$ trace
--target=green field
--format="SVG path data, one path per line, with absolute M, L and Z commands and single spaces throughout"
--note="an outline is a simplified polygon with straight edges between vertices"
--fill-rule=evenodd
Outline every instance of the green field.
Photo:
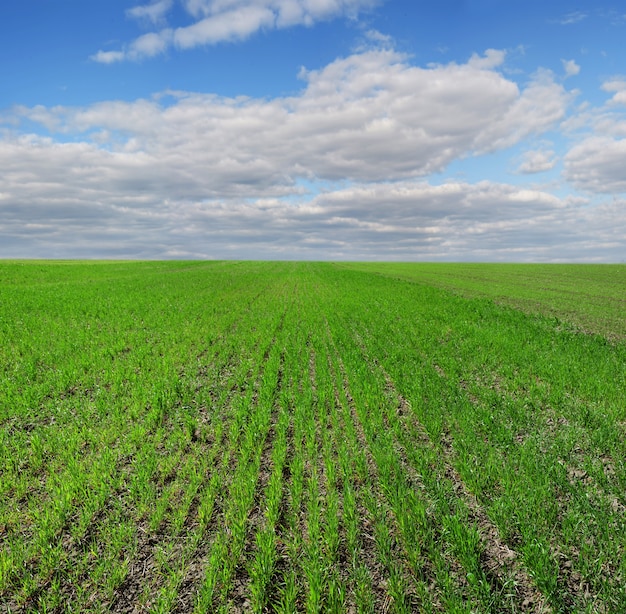
M 4 262 L 0 271 L 0 612 L 626 612 L 626 266 L 381 264 L 253 262 Z

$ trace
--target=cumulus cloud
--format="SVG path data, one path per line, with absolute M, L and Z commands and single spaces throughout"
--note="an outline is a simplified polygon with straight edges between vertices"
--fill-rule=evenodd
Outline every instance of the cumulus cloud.
M 626 139 L 617 139 L 604 136 L 593 136 L 585 139 L 570 150 L 565 157 L 565 178 L 580 189 L 597 193 L 626 193 L 626 177 L 624 170 L 626 163 Z
M 563 65 L 565 72 L 566 77 L 574 76 L 580 74 L 580 66 L 573 60 L 562 60 Z
M 539 134 L 547 130 L 565 117 L 565 113 L 568 106 L 573 99 L 573 94 L 568 92 L 559 84 L 555 82 L 553 73 L 546 70 L 538 70 L 526 87 L 501 116 L 492 118 L 491 130 L 486 130 L 481 141 L 481 145 L 477 149 L 481 152 L 492 151 L 510 146 L 532 134 Z
M 579 141 L 590 136 L 602 136 L 612 138 L 621 138 L 626 137 L 626 114 L 624 106 L 626 102 L 626 80 L 622 77 L 615 77 L 602 83 L 602 90 L 613 95 L 602 105 L 594 107 L 587 102 L 582 103 L 575 109 L 573 114 L 568 117 L 561 123 L 561 127 L 568 136 L 576 137 Z
M 39 195 L 22 204 L 16 199 L 5 199 L 0 207 L 0 234 L 12 239 L 12 243 L 3 242 L 3 256 L 80 257 L 187 258 L 267 258 L 334 259 L 548 261 L 559 260 L 586 261 L 619 259 L 623 245 L 626 217 L 624 201 L 592 208 L 583 200 L 557 198 L 549 193 L 487 182 L 477 184 L 453 183 L 438 185 L 415 181 L 350 186 L 291 203 L 277 198 L 194 201 L 183 202 L 157 198 L 155 191 L 121 200 L 118 194 L 101 195 L 87 207 L 86 195 Z M 24 223 L 25 216 L 36 223 Z
M 616 228 L 589 224 L 590 217 L 580 201 L 560 199 L 548 193 L 486 182 L 475 185 L 459 182 L 433 186 L 422 179 L 458 159 L 515 144 L 527 136 L 542 133 L 563 117 L 571 96 L 549 73 L 539 72 L 522 88 L 496 70 L 504 56 L 493 51 L 465 62 L 419 67 L 392 49 L 378 49 L 339 59 L 317 70 L 302 70 L 303 88 L 297 95 L 272 99 L 226 98 L 217 95 L 173 92 L 134 102 L 109 101 L 78 108 L 15 107 L 10 132 L 0 142 L 0 242 L 3 256 L 228 257 L 500 259 L 551 259 L 560 253 L 565 259 L 584 238 L 589 247 L 577 257 L 605 257 Z M 45 126 L 48 136 L 18 134 L 14 124 L 22 119 Z M 604 249 L 593 242 L 592 230 L 607 236 Z M 622 214 L 611 209 L 614 224 Z
M 622 78 L 614 78 L 603 83 L 602 88 L 605 92 L 615 93 L 609 102 L 612 104 L 626 104 L 626 79 Z
M 365 32 L 365 36 L 367 40 L 379 46 L 392 46 L 393 42 L 393 38 L 374 29 L 371 29 Z
M 506 55 L 504 50 L 488 49 L 482 56 L 478 54 L 473 54 L 468 63 L 471 67 L 479 69 L 492 69 L 502 65 L 504 63 Z
M 155 56 L 172 46 L 182 50 L 199 46 L 244 39 L 261 29 L 279 29 L 299 25 L 310 26 L 319 21 L 342 16 L 354 18 L 362 11 L 369 9 L 378 4 L 380 0 L 182 0 L 182 6 L 193 20 L 191 24 L 175 28 L 167 27 L 134 40 L 121 51 L 100 51 L 90 57 L 94 60 L 105 63 L 126 60 L 138 60 Z M 137 6 L 126 12 L 129 16 L 149 21 L 155 24 L 161 23 L 172 4 L 172 0 L 161 0 L 147 5 Z
M 525 152 L 522 157 L 522 161 L 517 171 L 524 174 L 531 174 L 548 171 L 555 167 L 557 160 L 555 156 L 555 152 L 551 150 L 536 150 Z
M 89 58 L 100 63 L 106 64 L 110 64 L 124 60 L 125 56 L 125 53 L 121 51 L 104 51 L 100 50 Z
M 165 52 L 173 35 L 171 30 L 167 29 L 162 31 L 158 34 L 154 33 L 148 33 L 136 39 L 125 53 L 125 57 L 135 60 L 139 60 L 146 57 L 152 57 L 158 54 Z
M 597 107 L 586 105 L 564 123 L 563 127 L 574 140 L 574 144 L 564 158 L 564 178 L 577 188 L 594 194 L 626 194 L 626 179 L 624 172 L 626 161 L 626 113 L 624 107 L 626 100 L 626 79 L 620 76 L 616 76 L 602 83 L 602 90 L 612 95 L 605 104 Z
M 542 133 L 563 117 L 571 95 L 547 73 L 537 74 L 523 90 L 492 68 L 503 60 L 499 53 L 487 52 L 482 60 L 474 55 L 466 65 L 453 63 L 422 68 L 408 64 L 404 56 L 390 49 L 370 50 L 338 60 L 318 70 L 300 72 L 306 86 L 298 96 L 262 100 L 179 93 L 164 106 L 156 99 L 131 102 L 105 102 L 82 108 L 19 108 L 18 114 L 61 132 L 97 133 L 101 148 L 103 131 L 113 136 L 108 148 L 138 151 L 164 165 L 172 177 L 181 174 L 194 178 L 183 183 L 209 196 L 236 189 L 256 196 L 256 190 L 288 189 L 299 179 L 378 181 L 425 175 L 443 170 L 452 160 L 513 145 L 529 135 Z
M 174 42 L 178 48 L 185 49 L 207 44 L 213 44 L 223 41 L 228 41 L 246 38 L 259 29 L 274 27 L 276 15 L 271 8 L 264 6 L 246 5 L 227 11 L 221 12 L 205 18 L 187 27 L 177 28 L 174 32 Z
M 147 5 L 139 5 L 127 10 L 126 13 L 129 17 L 135 18 L 141 20 L 146 20 L 153 24 L 158 24 L 162 22 L 166 14 L 171 8 L 173 4 L 173 0 L 158 0 Z

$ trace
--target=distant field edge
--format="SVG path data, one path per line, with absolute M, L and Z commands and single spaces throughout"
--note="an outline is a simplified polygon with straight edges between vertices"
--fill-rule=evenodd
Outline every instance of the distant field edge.
M 53 270 L 58 267 L 67 271 L 82 269 L 85 275 L 90 276 L 96 271 L 109 278 L 123 275 L 172 273 L 218 267 L 223 270 L 251 266 L 258 270 L 273 271 L 278 275 L 286 266 L 291 271 L 312 266 L 345 269 L 438 288 L 469 298 L 485 298 L 527 313 L 556 318 L 583 333 L 600 335 L 611 341 L 622 341 L 626 339 L 626 264 L 569 264 L 450 262 L 392 262 L 284 260 L 212 259 L 206 260 L 95 259 L 0 259 L 0 282 L 10 286 L 21 283 L 60 282 Z
M 336 266 L 384 276 L 412 283 L 418 283 L 441 288 L 466 297 L 483 297 L 527 313 L 553 317 L 568 323 L 583 333 L 600 335 L 611 341 L 623 341 L 626 337 L 626 264 L 618 264 L 459 263 L 405 262 L 336 262 Z

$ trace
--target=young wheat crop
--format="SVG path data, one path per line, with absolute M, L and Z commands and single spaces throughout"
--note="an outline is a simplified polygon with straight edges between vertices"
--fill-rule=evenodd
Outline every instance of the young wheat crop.
M 0 263 L 0 610 L 10 612 L 461 612 L 626 612 L 626 464 L 626 267 L 223 262 L 69 263 Z

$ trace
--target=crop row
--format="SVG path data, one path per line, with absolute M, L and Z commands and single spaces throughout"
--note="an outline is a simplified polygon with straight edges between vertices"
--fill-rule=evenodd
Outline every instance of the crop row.
M 330 263 L 214 263 L 5 264 L 0 269 L 2 380 L 0 390 L 0 602 L 8 612 L 414 612 L 623 611 L 626 607 L 624 416 L 626 349 L 622 343 L 578 332 L 554 319 L 500 306 L 486 299 L 462 296 L 425 284 Z

